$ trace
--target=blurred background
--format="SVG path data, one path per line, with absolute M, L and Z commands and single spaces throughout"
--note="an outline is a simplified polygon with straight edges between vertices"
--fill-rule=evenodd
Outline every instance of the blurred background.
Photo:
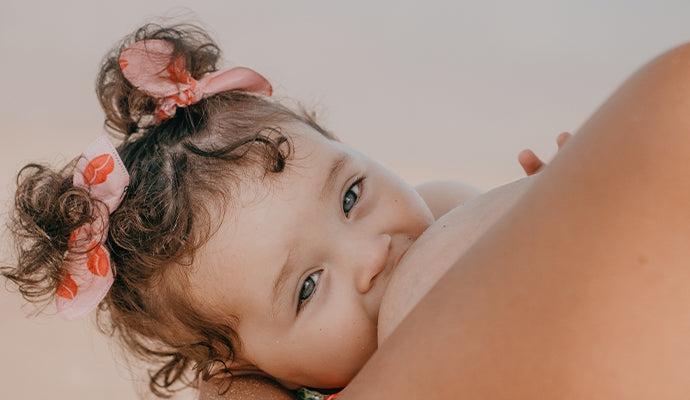
M 464 1 L 460 0 L 398 1 L 245 1 L 235 0 L 159 1 L 123 0 L 108 2 L 77 0 L 46 1 L 2 0 L 0 7 L 0 134 L 0 184 L 4 217 L 13 193 L 14 176 L 20 167 L 31 160 L 61 164 L 79 154 L 90 141 L 102 133 L 103 116 L 92 88 L 102 55 L 123 36 L 147 21 L 191 21 L 203 24 L 222 47 L 227 66 L 244 65 L 258 70 L 272 82 L 277 97 L 295 99 L 317 112 L 321 122 L 347 142 L 383 163 L 413 184 L 436 179 L 462 180 L 484 190 L 523 176 L 515 155 L 528 146 L 548 160 L 556 151 L 555 136 L 562 131 L 575 131 L 626 77 L 655 55 L 690 39 L 690 2 L 665 0 Z M 27 318 L 36 308 L 24 305 L 12 287 L 0 286 L 0 399 L 131 399 L 146 393 L 119 354 L 96 329 L 92 320 L 67 323 L 57 317 L 51 304 L 41 316 Z M 2 232 L 2 264 L 10 262 L 6 234 Z M 179 398 L 194 399 L 194 392 L 184 392 Z

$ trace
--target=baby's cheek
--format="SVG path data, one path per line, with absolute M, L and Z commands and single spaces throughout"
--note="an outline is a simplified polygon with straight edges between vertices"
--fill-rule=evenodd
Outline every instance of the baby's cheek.
M 361 320 L 356 322 L 330 324 L 330 326 L 321 328 L 319 337 L 314 340 L 319 343 L 321 363 L 314 363 L 314 376 L 319 381 L 317 387 L 343 387 L 355 376 L 375 351 L 377 347 L 377 338 L 376 327 L 368 320 Z

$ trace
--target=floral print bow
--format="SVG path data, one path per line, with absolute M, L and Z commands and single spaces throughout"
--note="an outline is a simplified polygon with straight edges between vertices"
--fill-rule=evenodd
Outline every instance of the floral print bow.
M 97 307 L 100 302 L 106 295 L 114 280 L 114 268 L 111 264 L 109 252 L 103 244 L 107 236 L 109 215 L 119 206 L 129 181 L 129 175 L 115 148 L 106 136 L 101 136 L 88 147 L 81 156 L 76 165 L 73 177 L 73 185 L 87 190 L 95 201 L 93 211 L 93 222 L 81 226 L 71 233 L 66 258 L 66 262 L 56 294 L 57 309 L 61 316 L 69 321 L 82 317 Z
M 186 72 L 184 57 L 179 57 L 172 61 L 174 49 L 173 44 L 165 40 L 151 39 L 136 42 L 121 53 L 119 59 L 120 67 L 126 79 L 137 88 L 155 98 L 158 102 L 155 114 L 159 120 L 172 118 L 175 114 L 177 107 L 185 107 L 195 103 L 204 97 L 221 92 L 235 89 L 250 92 L 254 92 L 270 96 L 272 92 L 272 88 L 269 82 L 262 76 L 249 68 L 237 67 L 225 70 L 212 72 L 197 81 Z

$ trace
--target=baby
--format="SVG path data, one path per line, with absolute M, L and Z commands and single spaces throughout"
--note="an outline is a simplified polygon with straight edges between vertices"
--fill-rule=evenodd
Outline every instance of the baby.
M 97 93 L 106 114 L 106 125 L 125 138 L 116 149 L 103 137 L 87 148 L 81 158 L 58 171 L 32 163 L 20 171 L 12 225 L 19 250 L 17 267 L 2 271 L 31 302 L 55 297 L 59 312 L 67 319 L 79 318 L 97 308 L 106 315 L 116 335 L 134 353 L 159 366 L 150 381 L 151 391 L 162 396 L 181 384 L 218 377 L 247 374 L 270 377 L 286 388 L 344 388 L 382 342 L 464 248 L 455 242 L 464 235 L 467 246 L 519 197 L 528 180 L 500 189 L 445 214 L 477 192 L 461 184 L 435 183 L 421 186 L 419 192 L 373 160 L 344 144 L 307 114 L 296 112 L 271 99 L 271 85 L 261 75 L 245 67 L 218 71 L 219 50 L 204 31 L 192 26 L 162 27 L 148 24 L 127 38 L 106 58 L 98 78 Z M 541 161 L 532 155 L 520 160 L 528 174 L 537 171 Z M 433 263 L 421 254 L 437 253 Z

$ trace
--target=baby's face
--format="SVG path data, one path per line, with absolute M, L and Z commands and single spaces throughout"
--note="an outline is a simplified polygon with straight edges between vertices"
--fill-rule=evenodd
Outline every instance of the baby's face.
M 243 346 L 237 352 L 235 366 L 249 364 L 274 377 L 286 386 L 342 387 L 353 377 L 377 348 L 377 320 L 382 297 L 392 273 L 401 257 L 418 236 L 434 221 L 431 212 L 415 190 L 379 164 L 342 143 L 329 140 L 307 127 L 298 127 L 289 135 L 294 145 L 294 152 L 283 172 L 267 177 L 263 183 L 258 181 L 240 185 L 239 199 L 229 206 L 221 227 L 199 253 L 195 263 L 200 266 L 191 276 L 191 294 L 218 318 L 237 317 L 236 327 Z

